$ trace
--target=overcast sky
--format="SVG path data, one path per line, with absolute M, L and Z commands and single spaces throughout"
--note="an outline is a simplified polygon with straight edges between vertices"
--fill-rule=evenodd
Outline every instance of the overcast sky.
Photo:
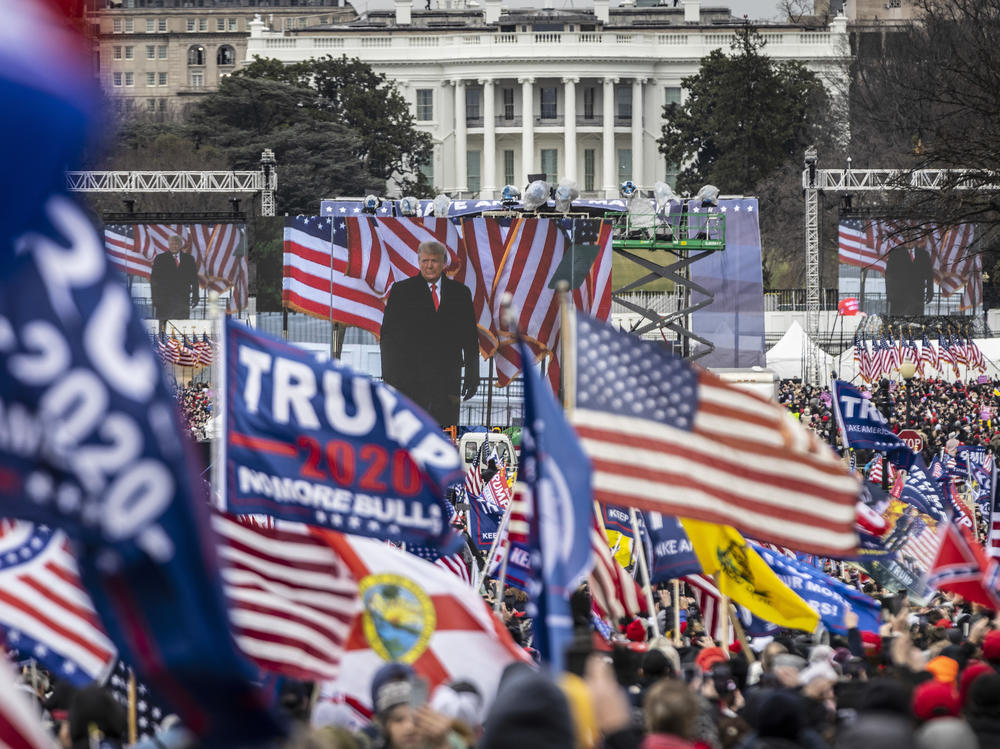
M 777 8 L 778 0 L 701 0 L 704 7 L 729 7 L 734 17 L 740 17 L 745 14 L 754 20 L 780 20 Z M 366 10 L 388 9 L 393 7 L 393 0 L 350 0 L 360 13 Z M 554 9 L 590 9 L 593 5 L 592 0 L 552 0 Z M 535 7 L 543 7 L 543 0 L 504 0 L 503 6 L 512 8 Z M 620 0 L 611 0 L 612 7 L 616 7 Z M 414 8 L 423 7 L 422 3 L 414 2 Z

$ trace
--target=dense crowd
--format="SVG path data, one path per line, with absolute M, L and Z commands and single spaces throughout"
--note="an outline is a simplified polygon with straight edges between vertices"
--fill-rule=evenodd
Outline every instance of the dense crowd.
M 996 455 L 1000 455 L 1000 421 L 997 416 L 1000 405 L 1000 379 L 951 383 L 934 379 L 913 379 L 907 382 L 885 380 L 866 390 L 895 433 L 908 428 L 924 434 L 924 458 L 928 461 L 946 447 L 949 438 L 965 445 L 989 445 Z M 805 385 L 795 380 L 784 380 L 779 385 L 779 399 L 798 419 L 811 428 L 824 440 L 833 444 L 839 444 L 829 388 Z
M 1000 746 L 1000 618 L 949 594 L 937 594 L 928 605 L 911 609 L 903 595 L 880 588 L 855 567 L 828 563 L 825 570 L 882 602 L 883 622 L 879 632 L 860 632 L 852 612 L 845 619 L 846 636 L 783 630 L 767 638 L 734 638 L 728 647 L 710 637 L 693 598 L 680 595 L 677 613 L 669 589 L 662 585 L 653 615 L 619 623 L 616 630 L 597 632 L 585 584 L 572 597 L 576 636 L 566 658 L 566 672 L 558 674 L 520 664 L 507 668 L 495 694 L 480 694 L 471 681 L 461 679 L 430 689 L 409 665 L 386 664 L 369 685 L 373 719 L 366 723 L 353 709 L 310 684 L 286 683 L 281 702 L 295 727 L 289 749 L 498 749 L 502 747 L 588 749 L 815 749 L 885 745 L 897 749 L 989 749 Z M 1000 428 L 995 417 L 1000 400 L 1000 380 L 951 384 L 935 380 L 914 380 L 907 384 L 884 382 L 868 391 L 895 431 L 910 427 L 926 435 L 926 459 L 954 443 L 1000 446 Z M 126 746 L 127 729 L 124 707 L 97 685 L 78 690 L 39 679 L 36 669 L 25 680 L 64 747 L 91 747 L 99 734 L 102 746 Z M 829 391 L 792 381 L 781 382 L 778 397 L 796 417 L 834 445 L 837 439 Z M 499 601 L 488 591 L 485 601 L 496 608 L 514 642 L 533 654 L 533 629 L 524 592 L 508 587 Z M 178 398 L 193 433 L 204 429 L 211 412 L 210 392 L 204 384 L 178 388 Z M 162 720 L 156 746 L 193 746 L 193 740 L 172 715 Z M 681 631 L 671 632 L 676 613 Z
M 176 387 L 175 395 L 188 430 L 196 440 L 204 440 L 209 438 L 207 431 L 208 422 L 212 414 L 212 393 L 207 383 L 194 383 Z
M 520 663 L 507 668 L 495 694 L 484 695 L 463 678 L 430 690 L 410 665 L 395 663 L 382 666 L 369 685 L 374 717 L 367 725 L 342 701 L 314 698 L 313 684 L 287 683 L 280 700 L 295 728 L 287 749 L 562 749 L 812 749 L 883 746 L 897 749 L 992 749 L 1000 744 L 1000 620 L 948 595 L 938 595 L 929 606 L 912 609 L 884 590 L 884 623 L 879 633 L 860 632 L 851 613 L 846 618 L 847 637 L 815 636 L 794 630 L 725 648 L 707 636 L 691 599 L 680 597 L 682 632 L 653 637 L 651 619 L 634 619 L 608 640 L 592 631 L 588 593 L 584 586 L 573 597 L 576 637 L 567 655 L 567 671 L 558 675 Z M 73 690 L 62 684 L 50 685 L 32 672 L 36 687 L 24 687 L 38 698 L 53 729 L 67 749 L 126 746 L 126 721 L 124 708 L 99 686 Z M 156 743 L 148 739 L 142 746 L 194 746 L 174 716 L 166 717 Z M 509 627 L 524 633 L 523 601 L 510 596 L 501 608 Z M 659 620 L 672 621 L 671 596 L 660 597 Z

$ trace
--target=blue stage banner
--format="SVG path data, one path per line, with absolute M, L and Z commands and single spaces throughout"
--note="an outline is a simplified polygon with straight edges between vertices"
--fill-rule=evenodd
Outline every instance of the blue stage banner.
M 870 398 L 864 396 L 858 388 L 836 379 L 833 384 L 833 405 L 842 439 L 847 446 L 856 449 L 868 449 L 886 453 L 890 461 L 898 467 L 908 469 L 913 463 L 915 455 L 898 436 L 889 429 L 885 418 L 879 411 Z
M 262 514 L 389 541 L 437 548 L 448 554 L 461 546 L 461 540 L 449 527 L 445 496 L 448 485 L 462 481 L 462 464 L 457 450 L 431 417 L 394 389 L 335 361 L 319 362 L 306 351 L 229 320 L 226 327 L 225 500 L 227 511 L 236 514 Z
M 655 512 L 644 512 L 643 516 L 652 551 L 649 562 L 650 582 L 660 582 L 702 572 L 702 568 L 695 554 L 685 531 L 678 518 L 669 515 L 665 516 Z

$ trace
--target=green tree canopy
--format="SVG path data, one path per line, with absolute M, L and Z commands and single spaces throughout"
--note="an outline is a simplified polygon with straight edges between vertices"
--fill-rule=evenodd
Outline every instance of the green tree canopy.
M 279 175 L 277 207 L 279 213 L 316 213 L 319 199 L 341 195 L 354 195 L 384 191 L 384 179 L 368 170 L 358 156 L 361 140 L 360 135 L 324 108 L 316 106 L 316 91 L 277 81 L 233 76 L 221 81 L 219 90 L 200 101 L 191 112 L 187 130 L 198 144 L 226 154 L 232 169 L 259 169 L 261 151 L 270 147 L 275 154 Z
M 359 135 L 355 151 L 368 173 L 394 181 L 404 193 L 411 193 L 421 197 L 430 195 L 433 187 L 418 169 L 432 158 L 433 146 L 430 134 L 417 130 L 409 106 L 396 87 L 384 74 L 377 73 L 367 64 L 355 58 L 325 56 L 287 65 L 273 59 L 256 58 L 235 75 L 247 79 L 270 80 L 314 91 L 315 105 Z
M 765 42 L 753 25 L 746 24 L 738 30 L 731 56 L 717 49 L 703 59 L 698 73 L 681 81 L 688 97 L 682 104 L 672 103 L 664 107 L 665 124 L 658 145 L 667 161 L 681 166 L 677 187 L 682 191 L 695 191 L 706 183 L 714 184 L 724 193 L 751 194 L 761 181 L 773 175 L 791 159 L 800 164 L 804 148 L 812 142 L 820 125 L 829 126 L 829 96 L 818 77 L 797 61 L 776 62 L 763 53 Z

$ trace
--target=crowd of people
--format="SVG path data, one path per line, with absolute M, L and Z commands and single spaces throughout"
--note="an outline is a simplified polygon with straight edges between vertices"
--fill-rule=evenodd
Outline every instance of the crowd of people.
M 912 609 L 884 590 L 884 622 L 879 633 L 860 632 L 852 613 L 845 616 L 846 637 L 783 631 L 772 637 L 723 647 L 708 636 L 692 600 L 682 597 L 683 631 L 654 637 L 650 619 L 633 619 L 607 640 L 593 631 L 589 598 L 585 585 L 572 596 L 576 636 L 567 654 L 565 672 L 556 674 L 521 663 L 506 668 L 495 694 L 482 695 L 472 682 L 461 678 L 431 689 L 410 665 L 389 662 L 376 673 L 369 687 L 373 719 L 364 724 L 347 704 L 320 694 L 311 684 L 287 682 L 279 700 L 294 728 L 286 749 L 586 749 L 812 749 L 884 746 L 896 749 L 990 749 L 1000 746 L 1000 618 L 948 595 L 937 595 L 930 605 Z M 49 685 L 32 670 L 33 686 L 24 686 L 37 701 L 66 749 L 126 746 L 126 710 L 104 688 L 92 686 L 74 690 L 61 683 Z M 198 746 L 172 715 L 166 717 L 156 738 L 139 742 L 142 747 Z M 523 629 L 523 600 L 509 598 L 502 609 L 509 626 Z M 657 606 L 665 621 L 672 621 L 671 598 L 663 595 Z
M 924 435 L 924 458 L 928 461 L 946 447 L 949 439 L 957 440 L 960 445 L 989 445 L 995 455 L 1000 455 L 1000 378 L 950 383 L 942 380 L 915 378 L 908 382 L 884 380 L 865 390 L 887 420 L 890 428 L 897 433 L 905 429 L 916 430 Z M 829 388 L 807 385 L 795 380 L 785 380 L 779 384 L 779 399 L 801 422 L 814 430 L 823 440 L 833 444 L 839 444 Z
M 178 385 L 175 391 L 175 396 L 179 405 L 186 427 L 195 440 L 202 441 L 210 437 L 207 432 L 208 422 L 212 415 L 212 393 L 208 383 L 193 383 L 186 385 Z
M 735 640 L 727 646 L 710 638 L 693 597 L 679 596 L 680 632 L 671 631 L 675 611 L 669 590 L 663 585 L 653 615 L 619 622 L 613 631 L 596 631 L 586 584 L 572 596 L 576 633 L 563 674 L 519 664 L 507 668 L 495 694 L 481 694 L 471 681 L 461 679 L 432 688 L 407 664 L 384 665 L 369 685 L 373 719 L 364 723 L 354 709 L 310 684 L 286 683 L 281 701 L 294 728 L 289 749 L 429 749 L 565 747 L 569 749 L 779 749 L 874 746 L 876 741 L 896 749 L 989 749 L 1000 746 L 1000 617 L 949 594 L 937 594 L 928 605 L 910 609 L 904 595 L 880 588 L 855 567 L 829 564 L 826 570 L 882 602 L 883 620 L 880 632 L 859 632 L 854 614 L 845 616 L 846 636 L 782 630 L 772 637 Z M 926 459 L 953 443 L 1000 446 L 1000 425 L 996 421 L 1000 379 L 952 384 L 930 379 L 881 384 L 868 391 L 895 431 L 910 427 L 924 433 Z M 102 746 L 127 746 L 126 709 L 102 686 L 75 690 L 62 683 L 38 682 L 38 671 L 32 669 L 29 690 L 65 747 Z M 780 383 L 779 399 L 794 415 L 833 445 L 838 441 L 829 391 L 790 380 Z M 532 653 L 533 629 L 524 592 L 508 587 L 498 602 L 490 590 L 485 601 L 496 608 L 514 642 Z M 203 430 L 211 413 L 211 393 L 204 384 L 178 387 L 177 396 L 192 432 Z M 194 738 L 170 715 L 159 726 L 158 746 L 196 745 Z

